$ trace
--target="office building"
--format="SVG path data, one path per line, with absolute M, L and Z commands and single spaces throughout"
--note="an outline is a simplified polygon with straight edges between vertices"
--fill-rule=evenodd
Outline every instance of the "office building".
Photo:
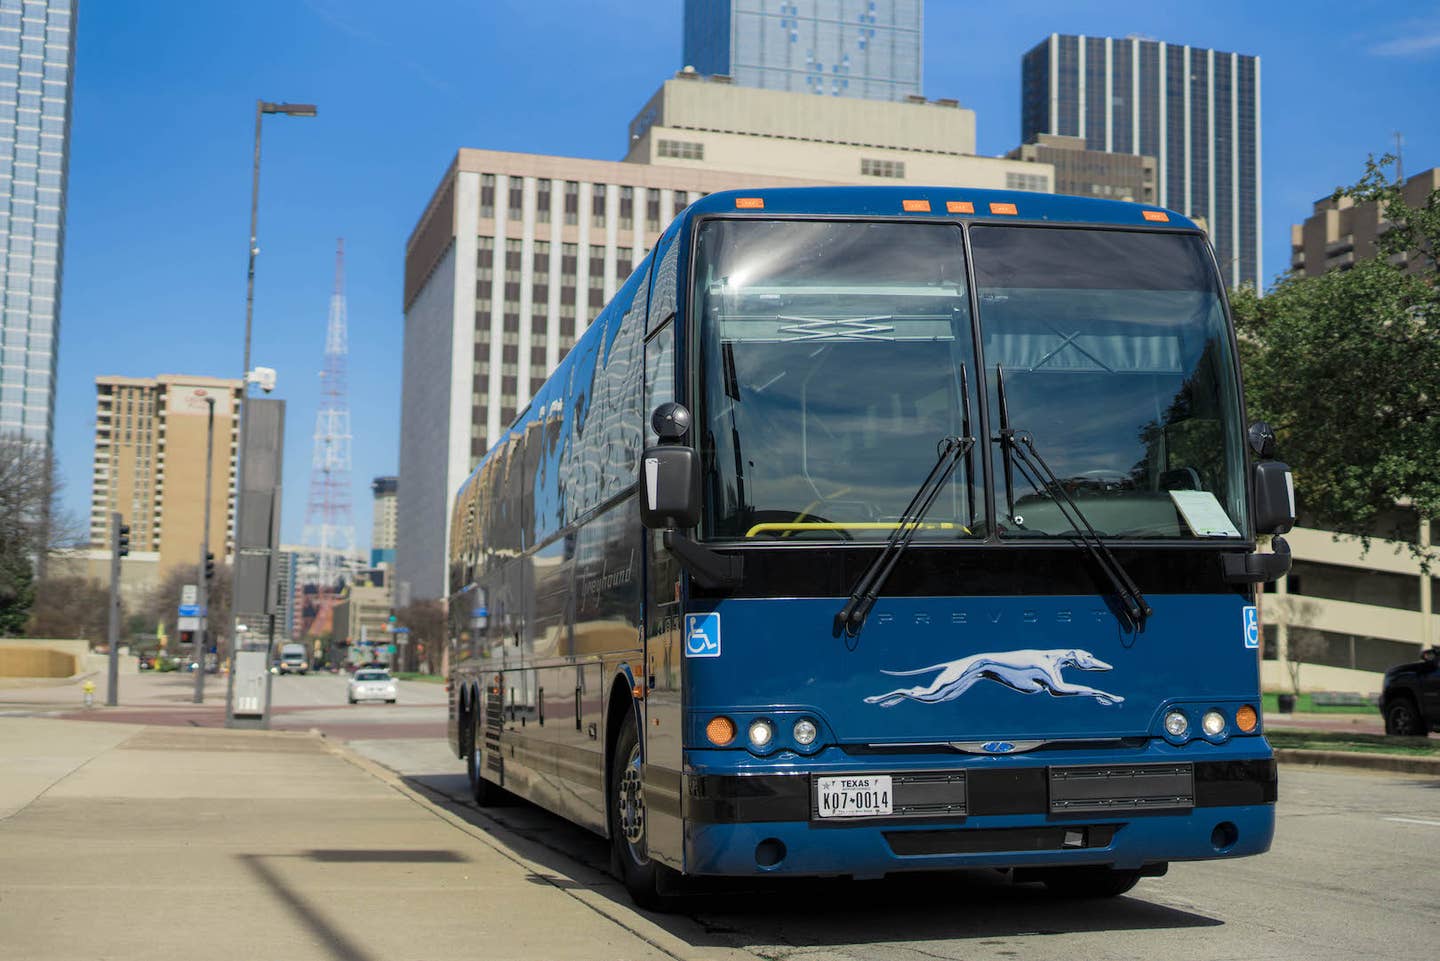
M 1285 536 L 1293 552 L 1292 570 L 1262 596 L 1261 611 L 1266 637 L 1262 679 L 1267 689 L 1291 689 L 1284 665 L 1290 659 L 1301 661 L 1300 680 L 1302 689 L 1378 694 L 1384 672 L 1388 667 L 1417 659 L 1422 648 L 1440 643 L 1440 617 L 1435 616 L 1436 572 L 1423 570 L 1407 543 L 1373 537 L 1367 550 L 1358 537 L 1336 536 L 1330 531 L 1298 527 Z M 1427 549 L 1434 543 L 1434 523 L 1417 517 L 1412 510 L 1398 509 L 1392 519 L 1402 525 L 1403 535 Z
M 629 124 L 626 162 L 791 177 L 813 182 L 892 184 L 898 182 L 1051 192 L 1054 181 L 1050 164 L 976 156 L 976 114 L 952 99 L 898 103 L 838 98 L 819 100 L 797 93 L 749 88 L 683 71 L 662 85 Z
M 372 545 L 370 555 L 370 566 L 375 567 L 394 564 L 397 535 L 397 501 L 398 477 L 376 477 L 372 483 L 373 507 Z
M 713 191 L 742 188 L 902 182 L 1050 192 L 1054 169 L 1047 163 L 974 156 L 975 115 L 952 100 L 895 104 L 754 89 L 683 73 L 664 83 L 630 124 L 626 163 L 461 149 L 407 241 L 403 297 L 405 315 L 399 479 L 394 520 L 399 532 L 392 583 L 398 605 L 444 596 L 450 500 L 464 479 L 672 220 L 689 202 Z
M 398 605 L 444 596 L 451 497 L 497 436 L 510 423 L 672 219 L 694 199 L 714 191 L 743 187 L 798 186 L 816 182 L 703 169 L 461 149 L 441 180 L 406 245 L 403 294 L 404 334 L 399 471 L 396 523 L 404 535 L 396 545 L 394 589 Z
M 728 76 L 745 86 L 825 96 L 900 101 L 921 95 L 923 34 L 923 0 L 697 0 L 685 0 L 683 30 L 683 64 L 703 74 Z
M 1262 282 L 1260 58 L 1133 37 L 1113 38 L 1053 34 L 1025 54 L 1022 63 L 1022 143 L 1033 143 L 1041 133 L 1083 138 L 1088 149 L 1156 157 L 1157 203 L 1205 221 L 1227 284 Z
M 1390 224 L 1376 202 L 1356 204 L 1353 198 L 1346 196 L 1335 199 L 1327 196 L 1315 202 L 1312 215 L 1301 224 L 1292 225 L 1292 268 L 1303 275 L 1316 276 L 1332 270 L 1345 269 L 1376 255 L 1376 239 Z M 1433 192 L 1440 189 L 1440 168 L 1432 168 L 1406 179 L 1401 193 L 1411 207 L 1423 207 Z M 1411 269 L 1420 269 L 1418 260 Z
M 229 535 L 233 525 L 235 457 L 238 440 L 236 413 L 241 381 L 181 375 L 161 375 L 155 378 L 97 377 L 97 404 L 90 530 L 91 548 L 108 549 L 112 512 L 118 512 L 130 527 L 131 552 L 155 552 L 158 556 L 158 579 L 162 580 L 177 565 L 198 565 L 204 525 L 207 428 L 210 401 L 214 403 L 214 431 L 211 488 L 210 550 L 221 563 L 232 553 Z
M 1047 164 L 1054 169 L 1054 193 L 1157 204 L 1156 175 L 1156 161 L 1153 157 L 1128 153 L 1107 152 L 1088 149 L 1084 138 L 1039 134 L 1034 142 L 1025 144 L 1009 152 L 1007 158 Z
M 52 443 L 60 318 L 62 268 L 74 56 L 75 0 L 5 0 L 0 5 L 0 199 L 5 204 L 0 219 L 0 297 L 0 432 L 17 432 L 50 448 Z

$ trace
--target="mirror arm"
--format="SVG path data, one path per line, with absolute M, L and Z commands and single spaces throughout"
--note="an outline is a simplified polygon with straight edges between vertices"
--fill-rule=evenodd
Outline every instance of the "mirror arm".
M 735 556 L 720 554 L 696 542 L 674 529 L 666 529 L 663 533 L 663 543 L 667 550 L 677 557 L 701 586 L 709 588 L 730 588 L 739 586 L 743 577 L 743 558 Z
M 1272 541 L 1273 553 L 1221 554 L 1222 577 L 1227 583 L 1248 584 L 1273 582 L 1289 572 L 1292 560 L 1290 548 L 1283 537 L 1275 536 Z

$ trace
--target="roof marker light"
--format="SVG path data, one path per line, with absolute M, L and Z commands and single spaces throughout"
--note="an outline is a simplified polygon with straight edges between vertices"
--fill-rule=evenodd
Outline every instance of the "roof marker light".
M 735 207 L 738 209 L 764 209 L 764 198 L 760 197 L 737 197 L 735 201 Z
M 974 214 L 974 206 L 973 202 L 967 201 L 946 201 L 946 208 L 948 213 L 957 213 Z
M 1147 210 L 1142 210 L 1142 216 L 1146 221 L 1157 222 L 1168 222 L 1169 218 L 1166 212 L 1158 210 Z
M 902 209 L 906 212 L 931 212 L 931 207 L 930 202 L 924 199 L 912 200 L 902 200 Z
M 1014 203 L 1002 202 L 991 202 L 989 205 L 989 210 L 991 214 L 1004 215 L 1017 215 L 1018 211 L 1017 207 Z

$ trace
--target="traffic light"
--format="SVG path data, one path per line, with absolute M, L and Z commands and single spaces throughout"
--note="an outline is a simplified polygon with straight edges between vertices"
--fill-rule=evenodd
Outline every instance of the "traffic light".
M 127 524 L 120 524 L 117 529 L 115 551 L 117 556 L 122 557 L 129 555 L 131 527 Z
M 187 630 L 183 630 L 179 632 L 178 640 L 181 645 L 192 645 L 194 641 L 194 631 Z
M 213 580 L 215 573 L 215 562 L 213 553 L 207 552 L 205 556 L 204 575 L 207 584 Z

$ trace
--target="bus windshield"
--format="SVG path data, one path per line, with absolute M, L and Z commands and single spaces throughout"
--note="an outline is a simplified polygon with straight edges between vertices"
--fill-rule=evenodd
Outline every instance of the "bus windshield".
M 975 411 L 964 406 L 979 404 L 962 234 L 955 224 L 716 220 L 703 224 L 697 242 L 695 317 L 699 318 L 702 394 L 698 439 L 705 465 L 705 535 L 712 538 L 885 540 L 936 459 L 943 439 L 979 429 Z M 927 514 L 916 540 L 971 539 L 987 532 L 972 462 L 961 463 Z
M 1239 537 L 1245 528 L 1244 453 L 1236 373 L 1220 287 L 1201 237 L 1159 232 L 976 225 L 970 231 L 992 427 L 1001 427 L 997 368 L 1002 370 L 1009 427 L 1023 432 L 1100 535 L 1127 538 Z M 998 529 L 1003 536 L 1063 536 L 1076 528 L 1042 478 L 1029 477 L 997 443 L 994 460 Z M 1014 497 L 1008 496 L 1004 472 L 1009 459 Z
M 699 444 L 705 469 L 703 535 L 711 539 L 880 541 L 889 537 L 946 437 L 972 435 L 979 441 L 936 499 L 915 540 L 939 542 L 984 538 L 992 532 L 984 510 L 979 403 L 987 402 L 992 441 L 1001 426 L 999 383 L 1003 376 L 1008 422 L 1053 469 L 1062 487 L 1101 537 L 1142 538 L 1238 538 L 1245 529 L 1244 452 L 1238 385 L 1221 290 L 1202 237 L 1190 234 L 976 224 L 970 232 L 984 370 L 977 365 L 964 239 L 958 224 L 728 219 L 705 222 L 698 233 L 693 301 L 700 345 Z M 1056 498 L 1060 492 L 993 445 L 996 533 L 1004 537 L 1072 537 L 1077 526 Z

